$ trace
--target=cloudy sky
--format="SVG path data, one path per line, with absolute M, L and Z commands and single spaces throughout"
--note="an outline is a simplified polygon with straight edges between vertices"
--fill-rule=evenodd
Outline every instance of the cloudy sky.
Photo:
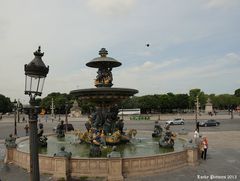
M 240 88 L 239 72 L 240 68 L 240 0 L 234 0 L 150 0 L 43 0 L 39 1 L 33 0 L 15 0 L 7 1 L 2 0 L 0 7 L 0 93 L 12 99 L 17 98 L 24 102 L 29 99 L 24 93 L 24 64 L 28 63 L 34 58 L 33 54 L 40 44 L 44 53 L 43 62 L 51 67 L 43 91 L 43 97 L 52 92 L 68 93 L 72 90 L 77 89 L 94 87 L 94 80 L 97 70 L 84 66 L 87 62 L 98 56 L 98 52 L 103 46 L 107 49 L 110 56 L 123 63 L 123 66 L 113 69 L 114 87 L 134 88 L 140 90 L 138 95 L 155 94 L 161 94 L 169 92 L 178 93 L 186 93 L 193 88 L 199 88 L 208 94 L 212 93 L 221 94 L 226 93 L 233 94 L 235 89 Z M 145 45 L 149 43 L 149 48 Z

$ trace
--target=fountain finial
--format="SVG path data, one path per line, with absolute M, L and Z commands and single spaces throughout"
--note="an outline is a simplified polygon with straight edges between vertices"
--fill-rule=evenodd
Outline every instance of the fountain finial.
M 44 52 L 41 52 L 41 46 L 39 46 L 37 52 L 36 50 L 33 54 L 36 56 L 40 56 L 41 58 L 44 54 Z
M 104 48 L 103 48 L 99 51 L 99 55 L 102 57 L 106 57 L 108 55 L 108 51 Z

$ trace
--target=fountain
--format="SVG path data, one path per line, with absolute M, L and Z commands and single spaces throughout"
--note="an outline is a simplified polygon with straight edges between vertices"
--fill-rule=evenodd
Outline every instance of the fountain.
M 123 181 L 125 177 L 147 175 L 175 169 L 188 165 L 196 165 L 198 162 L 197 148 L 191 146 L 186 148 L 183 147 L 185 139 L 174 138 L 174 145 L 170 143 L 169 148 L 165 148 L 167 139 L 161 141 L 161 138 L 170 138 L 171 141 L 173 135 L 169 135 L 166 130 L 165 137 L 157 121 L 155 126 L 155 130 L 153 134 L 149 131 L 138 131 L 134 129 L 125 130 L 123 121 L 118 116 L 118 104 L 123 100 L 132 96 L 139 91 L 135 89 L 121 88 L 113 88 L 113 83 L 112 68 L 118 67 L 122 64 L 114 59 L 107 56 L 108 52 L 103 48 L 99 51 L 100 57 L 94 59 L 86 64 L 89 67 L 98 68 L 95 84 L 96 88 L 80 89 L 69 92 L 83 101 L 88 101 L 94 103 L 96 107 L 92 115 L 89 115 L 88 121 L 85 124 L 86 132 L 77 131 L 71 134 L 64 134 L 61 124 L 58 127 L 58 136 L 55 134 L 47 134 L 47 147 L 39 147 L 39 160 L 41 173 L 46 173 L 53 174 L 53 177 L 59 179 L 67 179 L 70 177 L 105 177 L 108 181 L 115 180 Z M 28 170 L 30 169 L 29 140 L 28 136 L 16 139 L 17 148 L 8 146 L 6 160 Z M 101 149 L 103 144 L 105 149 Z
M 92 143 L 96 145 L 100 144 L 99 142 L 104 139 L 104 143 L 112 145 L 118 144 L 124 142 L 129 142 L 132 135 L 131 133 L 136 134 L 136 130 L 129 130 L 127 135 L 127 133 L 123 131 L 124 124 L 122 120 L 118 117 L 118 105 L 121 101 L 130 97 L 139 92 L 135 89 L 121 88 L 112 88 L 113 84 L 113 80 L 112 71 L 113 68 L 121 66 L 120 62 L 110 57 L 107 57 L 108 51 L 103 47 L 99 52 L 100 57 L 95 58 L 91 61 L 86 64 L 86 66 L 98 69 L 96 78 L 95 83 L 96 88 L 82 89 L 74 90 L 69 93 L 74 95 L 83 101 L 93 102 L 96 106 L 96 111 L 90 116 L 88 122 L 85 123 L 87 131 L 85 133 L 79 134 L 81 140 L 85 142 Z

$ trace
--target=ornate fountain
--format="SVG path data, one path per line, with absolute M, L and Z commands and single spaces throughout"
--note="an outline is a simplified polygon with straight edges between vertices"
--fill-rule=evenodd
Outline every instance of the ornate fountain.
M 82 89 L 74 90 L 69 93 L 74 95 L 83 101 L 88 101 L 93 103 L 96 105 L 95 110 L 88 120 L 85 125 L 87 130 L 85 133 L 78 133 L 82 141 L 87 142 L 95 141 L 96 144 L 98 144 L 100 140 L 104 140 L 107 144 L 117 144 L 121 142 L 128 142 L 130 138 L 130 134 L 123 132 L 123 128 L 124 124 L 122 120 L 118 117 L 118 104 L 122 101 L 132 96 L 139 91 L 135 89 L 121 88 L 112 88 L 113 84 L 113 80 L 112 71 L 113 68 L 121 66 L 121 62 L 118 61 L 111 57 L 107 57 L 108 51 L 103 47 L 99 52 L 100 57 L 95 58 L 86 64 L 86 66 L 98 69 L 96 78 L 94 83 L 95 83 L 96 88 Z M 130 131 L 136 134 L 135 129 Z
M 139 131 L 135 139 L 132 139 L 130 143 L 124 144 L 119 143 L 129 141 L 130 135 L 136 134 L 136 130 L 133 129 L 128 132 L 123 129 L 124 125 L 123 121 L 118 118 L 118 109 L 117 104 L 123 100 L 132 96 L 138 92 L 137 90 L 124 88 L 112 88 L 113 85 L 112 68 L 118 67 L 122 64 L 114 59 L 107 56 L 107 52 L 104 48 L 99 51 L 100 56 L 87 63 L 86 65 L 98 69 L 95 84 L 96 88 L 73 90 L 71 94 L 76 95 L 80 100 L 93 102 L 96 106 L 94 113 L 90 116 L 88 122 L 85 124 L 87 131 L 83 133 L 78 133 L 83 142 L 89 142 L 92 144 L 75 144 L 75 135 L 71 134 L 67 134 L 60 138 L 51 133 L 47 135 L 48 141 L 48 146 L 39 149 L 39 167 L 41 173 L 52 174 L 54 178 L 67 180 L 70 177 L 104 177 L 109 181 L 123 181 L 125 177 L 137 176 L 139 177 L 159 173 L 163 171 L 168 171 L 188 165 L 198 165 L 198 152 L 197 148 L 192 146 L 183 147 L 186 141 L 183 139 L 175 139 L 168 130 L 166 135 L 161 134 L 164 139 L 160 143 L 157 135 L 152 136 L 150 131 Z M 13 163 L 24 169 L 30 170 L 29 137 L 21 137 L 16 140 L 10 136 L 6 141 L 7 150 L 5 159 L 6 163 Z M 117 148 L 113 146 L 111 150 L 106 150 L 101 156 L 93 155 L 97 158 L 89 158 L 89 151 L 97 154 L 99 147 L 103 140 L 108 144 L 118 144 Z M 174 138 L 174 148 L 167 149 L 162 147 L 171 142 Z M 160 129 L 158 125 L 155 125 L 156 129 L 154 133 L 160 134 Z

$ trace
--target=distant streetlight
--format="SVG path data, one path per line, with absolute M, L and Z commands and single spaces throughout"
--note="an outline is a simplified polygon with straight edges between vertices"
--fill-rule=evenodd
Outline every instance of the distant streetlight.
M 231 119 L 233 119 L 234 118 L 233 113 L 233 105 L 230 105 L 230 109 Z
M 65 128 L 67 133 L 68 129 L 68 105 L 69 107 L 68 102 L 66 102 L 65 105 L 65 119 L 66 127 Z
M 20 102 L 18 98 L 17 105 L 17 121 L 19 124 L 20 120 L 20 116 L 19 112 L 20 106 Z
M 41 96 L 44 84 L 45 79 L 49 71 L 49 67 L 50 66 L 46 67 L 41 57 L 45 54 L 41 52 L 41 47 L 39 46 L 38 50 L 33 53 L 35 57 L 29 64 L 25 64 L 24 68 L 25 72 L 25 95 L 29 95 L 30 99 L 29 104 L 30 102 L 30 109 L 29 122 L 30 134 L 29 138 L 30 142 L 30 180 L 33 181 L 38 181 L 40 180 L 39 169 L 38 146 L 37 127 L 37 112 L 35 108 L 36 101 L 35 100 L 36 96 Z
M 54 102 L 52 97 L 51 102 L 51 108 L 50 106 L 51 112 L 51 116 L 53 122 L 54 116 L 54 111 L 55 107 Z
M 17 103 L 16 98 L 13 103 L 14 105 L 14 135 L 17 136 Z
M 199 125 L 198 121 L 199 107 L 199 99 L 198 94 L 196 98 L 195 111 L 195 116 L 196 128 L 199 133 Z
M 161 112 L 161 108 L 162 107 L 158 106 L 158 113 L 159 111 L 158 118 L 159 122 L 161 118 L 160 119 Z

